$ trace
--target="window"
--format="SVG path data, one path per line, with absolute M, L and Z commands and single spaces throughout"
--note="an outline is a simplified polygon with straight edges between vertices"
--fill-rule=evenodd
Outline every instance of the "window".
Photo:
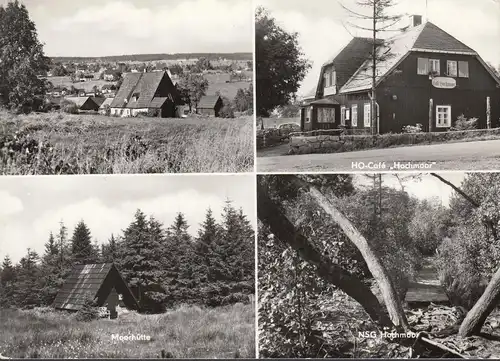
M 466 61 L 459 61 L 458 64 L 458 73 L 459 77 L 468 78 L 469 76 L 469 71 L 468 62 Z
M 371 107 L 370 103 L 365 103 L 364 106 L 364 126 L 366 127 L 370 127 L 371 125 Z
M 351 121 L 351 125 L 353 126 L 357 126 L 357 105 L 352 105 L 351 112 L 352 119 Z
M 317 111 L 317 118 L 318 123 L 334 123 L 335 121 L 335 109 L 333 108 L 318 108 Z
M 333 69 L 331 70 L 325 70 L 324 77 L 324 87 L 326 88 L 335 86 L 336 80 L 336 73 Z
M 440 128 L 449 127 L 451 126 L 451 106 L 445 106 L 440 105 L 436 106 L 436 127 Z
M 346 108 L 345 106 L 341 106 L 341 118 L 340 125 L 345 126 L 346 114 Z
M 429 62 L 427 58 L 418 58 L 417 65 L 417 74 L 420 75 L 428 75 L 429 73 Z
M 305 120 L 308 124 L 311 120 L 311 116 L 312 110 L 311 112 L 312 107 L 308 107 L 306 110 L 306 120 Z
M 329 87 L 330 85 L 330 77 L 328 72 L 326 71 L 325 70 L 324 77 L 324 87 Z
M 330 82 L 331 86 L 335 86 L 336 84 L 336 71 L 334 70 L 332 70 L 330 74 L 331 76 L 331 80 Z
M 431 72 L 435 75 L 440 75 L 440 61 L 437 59 L 429 59 L 429 67 Z
M 457 77 L 458 68 L 457 61 L 452 61 L 448 60 L 447 63 L 447 75 L 453 77 Z

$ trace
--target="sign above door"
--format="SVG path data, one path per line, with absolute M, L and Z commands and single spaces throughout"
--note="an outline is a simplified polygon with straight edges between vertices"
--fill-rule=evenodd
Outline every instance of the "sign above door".
M 437 88 L 446 89 L 452 89 L 456 87 L 456 81 L 454 78 L 446 77 L 436 77 L 432 79 L 432 85 Z

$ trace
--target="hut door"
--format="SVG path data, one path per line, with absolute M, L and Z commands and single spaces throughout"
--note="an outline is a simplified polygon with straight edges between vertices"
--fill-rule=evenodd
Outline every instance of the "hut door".
M 110 319 L 116 319 L 117 317 L 117 312 L 116 308 L 118 304 L 119 300 L 119 296 L 115 289 L 113 288 L 110 293 L 107 299 L 107 308 L 110 313 Z

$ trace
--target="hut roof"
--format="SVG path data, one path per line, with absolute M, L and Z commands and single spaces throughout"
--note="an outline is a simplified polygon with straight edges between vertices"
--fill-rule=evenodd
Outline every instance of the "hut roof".
M 208 96 L 202 96 L 199 102 L 198 103 L 198 108 L 201 109 L 213 109 L 216 105 L 218 101 L 220 98 L 220 96 L 215 95 L 212 95 Z
M 114 289 L 123 296 L 123 302 L 128 308 L 135 309 L 139 309 L 139 304 L 116 268 L 113 263 L 101 263 L 99 264 L 76 265 L 66 280 L 64 284 L 58 293 L 53 304 L 53 308 L 75 311 L 80 309 L 89 298 L 97 300 L 97 305 L 102 306 L 110 293 Z

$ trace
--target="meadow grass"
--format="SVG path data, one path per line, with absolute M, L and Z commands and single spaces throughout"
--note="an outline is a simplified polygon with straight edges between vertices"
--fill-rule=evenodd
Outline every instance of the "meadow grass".
M 85 322 L 75 321 L 75 314 L 44 308 L 29 310 L 0 309 L 0 355 L 12 358 L 159 358 L 162 350 L 176 358 L 255 358 L 254 304 L 235 304 L 211 309 L 194 306 L 182 306 L 162 314 L 152 315 L 145 315 L 134 312 L 124 313 L 114 320 L 102 319 Z M 136 335 L 151 335 L 151 341 L 124 341 L 112 340 L 113 333 L 121 336 Z
M 27 115 L 15 115 L 5 112 L 0 112 L 0 174 L 85 174 L 136 173 L 245 172 L 253 170 L 253 121 L 251 115 L 232 119 L 222 119 L 201 117 L 185 118 L 150 118 L 146 117 L 128 118 L 107 117 L 102 115 L 50 113 L 35 113 Z M 8 149 L 6 145 L 14 137 L 18 145 L 14 150 Z M 36 143 L 36 147 L 26 150 L 26 144 Z

